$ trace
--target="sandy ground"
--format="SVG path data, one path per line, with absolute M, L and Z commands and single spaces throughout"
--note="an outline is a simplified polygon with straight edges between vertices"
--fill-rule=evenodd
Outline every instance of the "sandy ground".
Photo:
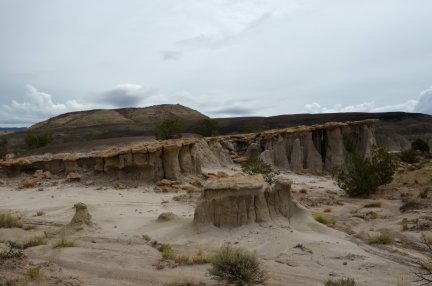
M 403 217 L 412 218 L 413 214 L 402 214 L 399 210 L 401 198 L 381 199 L 384 207 L 366 210 L 378 212 L 378 217 L 371 220 L 360 218 L 365 209 L 362 205 L 371 199 L 352 199 L 344 196 L 330 177 L 286 173 L 293 181 L 294 197 L 313 213 L 324 213 L 336 221 L 332 228 L 324 226 L 303 215 L 270 223 L 250 225 L 230 230 L 211 227 L 198 229 L 192 225 L 195 202 L 199 194 L 192 194 L 189 200 L 177 200 L 180 195 L 189 196 L 185 192 L 175 193 L 155 193 L 152 185 L 120 190 L 110 187 L 86 186 L 81 183 L 65 183 L 60 180 L 57 186 L 45 187 L 42 192 L 35 189 L 16 190 L 13 182 L 0 188 L 0 211 L 11 211 L 22 215 L 24 223 L 37 226 L 34 231 L 45 232 L 49 240 L 48 244 L 25 249 L 29 264 L 48 264 L 63 280 L 72 279 L 69 285 L 159 285 L 184 279 L 214 284 L 207 274 L 208 265 L 200 265 L 168 267 L 159 270 L 155 267 L 161 259 L 161 253 L 143 238 L 145 234 L 160 243 L 169 243 L 176 252 L 193 253 L 200 249 L 208 255 L 225 243 L 243 247 L 257 252 L 270 274 L 269 285 L 322 285 L 327 278 L 352 277 L 361 285 L 395 285 L 404 279 L 410 280 L 415 269 L 413 262 L 422 255 L 407 247 L 406 241 L 418 241 L 420 232 L 407 232 L 402 234 L 400 222 Z M 81 201 L 87 205 L 95 226 L 71 232 L 65 232 L 62 227 L 69 223 L 74 214 L 73 204 Z M 370 236 L 383 230 L 392 231 L 398 234 L 396 244 L 391 246 L 371 246 L 363 241 Z M 77 247 L 63 248 L 53 248 L 53 244 L 62 234 L 75 241 Z M 156 222 L 157 217 L 164 212 L 172 212 L 180 218 L 173 221 Z M 7 229 L 0 229 L 0 238 L 11 231 Z M 37 211 L 43 211 L 44 215 L 36 216 Z M 331 206 L 331 213 L 323 212 Z

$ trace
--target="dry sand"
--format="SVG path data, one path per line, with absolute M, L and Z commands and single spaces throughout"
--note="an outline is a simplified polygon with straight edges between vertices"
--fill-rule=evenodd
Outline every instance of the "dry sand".
M 25 253 L 31 263 L 48 262 L 62 270 L 65 277 L 73 277 L 83 285 L 159 285 L 187 278 L 213 284 L 207 274 L 208 265 L 179 266 L 157 270 L 155 266 L 161 258 L 161 253 L 144 240 L 143 235 L 147 235 L 161 243 L 170 243 L 177 252 L 192 253 L 200 249 L 209 254 L 225 243 L 243 247 L 255 251 L 262 258 L 271 278 L 268 285 L 323 285 L 323 281 L 336 277 L 352 277 L 361 285 L 394 285 L 403 277 L 411 279 L 411 274 L 415 268 L 410 262 L 415 255 L 406 258 L 397 246 L 369 246 L 360 239 L 358 233 L 368 230 L 380 231 L 382 223 L 388 228 L 399 219 L 376 222 L 357 222 L 351 218 L 343 220 L 353 208 L 359 209 L 364 200 L 358 201 L 341 196 L 341 192 L 329 177 L 286 173 L 294 182 L 295 197 L 307 206 L 315 197 L 334 201 L 331 215 L 340 220 L 335 227 L 340 229 L 349 228 L 351 235 L 322 225 L 312 220 L 310 216 L 300 215 L 289 220 L 279 220 L 271 223 L 250 225 L 231 230 L 212 227 L 197 229 L 192 224 L 196 195 L 188 202 L 173 200 L 180 193 L 155 193 L 152 186 L 118 190 L 110 187 L 102 188 L 95 186 L 88 187 L 80 183 L 70 184 L 61 183 L 57 186 L 45 187 L 43 192 L 36 189 L 17 190 L 12 187 L 0 187 L 0 211 L 12 211 L 21 213 L 25 223 L 35 224 L 38 231 L 45 231 L 50 237 L 48 244 L 26 249 Z M 73 204 L 82 202 L 86 204 L 96 226 L 66 233 L 68 238 L 75 240 L 77 246 L 69 248 L 53 248 L 52 246 L 61 233 L 62 226 L 68 224 L 74 214 Z M 180 218 L 167 222 L 156 222 L 157 217 L 164 212 L 172 212 Z M 400 202 L 384 201 L 386 207 L 379 211 L 393 213 Z M 310 211 L 323 212 L 324 205 L 311 204 Z M 46 212 L 41 216 L 34 216 L 37 211 Z M 0 229 L 2 235 L 10 230 Z M 301 189 L 306 189 L 307 194 L 301 193 Z M 303 247 L 294 247 L 300 243 Z

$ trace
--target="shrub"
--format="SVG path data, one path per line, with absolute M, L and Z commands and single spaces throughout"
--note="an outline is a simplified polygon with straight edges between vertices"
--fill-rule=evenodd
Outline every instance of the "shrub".
M 159 250 L 162 254 L 162 258 L 168 260 L 172 260 L 181 265 L 205 264 L 209 262 L 209 260 L 202 250 L 198 250 L 194 255 L 188 255 L 175 253 L 172 248 L 169 244 L 162 244 L 159 249 Z
M 8 153 L 8 143 L 7 139 L 1 139 L 0 142 L 0 158 L 4 158 L 7 153 Z
M 274 170 L 272 166 L 264 162 L 261 158 L 257 157 L 249 157 L 242 165 L 242 171 L 250 175 L 258 174 L 262 174 L 263 175 L 266 182 L 273 185 L 275 177 L 281 173 L 277 170 Z
M 25 136 L 25 142 L 29 150 L 30 149 L 31 149 L 43 147 L 47 145 L 53 141 L 53 139 L 51 135 L 46 134 L 38 135 L 29 134 Z
M 41 275 L 41 271 L 40 267 L 29 267 L 26 274 L 32 279 L 36 279 L 40 277 Z
M 209 273 L 212 278 L 220 282 L 230 285 L 242 286 L 245 285 L 263 285 L 267 279 L 267 273 L 263 268 L 256 254 L 240 248 L 233 248 L 229 246 L 222 246 L 211 259 L 211 268 L 209 269 Z
M 0 213 L 0 228 L 21 228 L 22 226 L 22 222 L 17 218 L 8 213 Z
M 418 162 L 418 157 L 417 159 L 416 152 L 412 149 L 411 149 L 401 152 L 399 156 L 400 160 L 406 163 L 413 164 Z
M 429 189 L 430 188 L 427 188 L 423 189 L 421 192 L 420 190 L 419 196 L 420 198 L 425 199 L 428 197 Z
M 195 129 L 197 134 L 199 134 L 205 137 L 209 137 L 217 135 L 219 127 L 218 122 L 214 120 L 210 119 L 204 119 L 200 121 L 199 121 L 196 126 Z
M 383 233 L 381 234 L 371 238 L 368 240 L 368 244 L 382 244 L 387 245 L 394 244 L 395 241 L 393 235 L 392 235 L 389 233 Z
M 350 196 L 357 196 L 368 195 L 376 191 L 379 186 L 387 184 L 391 182 L 396 166 L 393 161 L 390 154 L 382 148 L 375 145 L 372 150 L 372 158 L 363 158 L 356 155 L 353 155 L 347 158 L 347 162 L 345 166 L 337 168 L 335 168 L 334 173 L 338 186 L 346 192 Z
M 412 142 L 411 147 L 414 151 L 415 150 L 419 151 L 424 154 L 425 153 L 429 153 L 429 147 L 428 143 L 421 139 L 417 139 L 413 142 Z
M 324 284 L 326 286 L 356 286 L 356 283 L 354 279 L 348 278 L 342 278 L 335 280 L 331 279 L 327 280 Z
M 314 214 L 314 219 L 318 222 L 322 224 L 329 225 L 334 224 L 334 220 L 325 216 L 321 214 L 316 214 L 315 216 Z
M 65 237 L 61 237 L 54 245 L 53 247 L 56 248 L 76 247 L 76 243 L 74 241 L 70 240 L 69 240 Z
M 9 249 L 6 251 L 0 252 L 0 260 L 12 259 L 14 258 L 21 259 L 25 257 L 25 255 L 22 249 L 18 249 L 13 247 L 9 244 Z
M 351 153 L 354 152 L 356 145 L 357 139 L 353 133 L 344 133 L 343 136 L 343 143 L 345 150 Z
M 155 127 L 155 135 L 157 140 L 163 140 L 181 138 L 182 136 L 182 128 L 180 122 L 176 119 L 167 119 L 158 123 Z
M 375 200 L 371 202 L 364 205 L 363 207 L 366 208 L 381 208 L 382 206 L 382 202 L 378 200 Z
M 429 256 L 429 261 L 418 261 L 418 265 L 420 266 L 420 270 L 414 273 L 416 277 L 415 283 L 419 283 L 421 285 L 432 285 L 432 269 L 431 265 L 432 257 L 432 242 L 429 238 L 424 235 L 423 234 L 422 239 L 423 243 L 427 252 Z
M 245 124 L 241 133 L 254 133 L 261 132 L 263 129 L 256 125 L 257 124 L 248 123 L 246 124 Z

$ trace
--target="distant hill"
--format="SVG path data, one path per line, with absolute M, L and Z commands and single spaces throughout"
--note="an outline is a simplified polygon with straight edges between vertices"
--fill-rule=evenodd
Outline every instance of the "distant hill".
M 141 108 L 128 108 L 105 110 L 101 109 L 68 113 L 57 116 L 31 126 L 30 129 L 36 131 L 43 130 L 45 131 L 59 129 L 85 128 L 94 126 L 115 125 L 154 125 L 163 120 L 169 118 L 175 118 L 181 121 L 190 121 L 203 119 L 208 117 L 195 110 L 178 104 L 174 105 L 168 104 L 164 104 Z
M 17 131 L 27 129 L 24 127 L 0 127 L 0 131 Z
M 34 125 L 28 129 L 20 130 L 2 135 L 2 138 L 6 138 L 11 146 L 19 148 L 25 153 L 40 153 L 77 150 L 82 146 L 97 146 L 101 144 L 119 144 L 133 140 L 153 140 L 155 125 L 162 120 L 170 118 L 176 118 L 182 123 L 183 133 L 195 133 L 197 122 L 208 117 L 197 111 L 181 105 L 172 105 L 166 104 L 140 108 L 129 108 L 106 110 L 94 110 L 68 113 L 54 117 Z M 419 138 L 426 140 L 432 147 L 432 116 L 423 114 L 398 112 L 389 112 L 385 113 L 342 113 L 320 114 L 304 114 L 282 115 L 267 117 L 251 117 L 215 118 L 219 127 L 219 135 L 253 132 L 264 130 L 304 125 L 322 124 L 328 122 L 340 122 L 370 119 L 380 120 L 376 127 L 376 137 L 379 144 L 386 147 L 390 150 L 403 150 L 409 148 L 412 140 Z M 27 134 L 50 134 L 54 138 L 54 142 L 43 148 L 27 151 L 24 139 Z

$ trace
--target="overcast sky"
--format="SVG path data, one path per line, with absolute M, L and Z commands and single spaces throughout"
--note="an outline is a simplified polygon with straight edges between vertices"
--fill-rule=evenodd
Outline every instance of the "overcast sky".
M 355 111 L 406 111 L 432 114 L 432 1 L 428 0 L 226 0 L 162 0 L 154 1 L 132 0 L 0 0 L 0 126 L 26 126 L 64 112 L 96 108 L 132 107 L 166 103 L 179 103 L 196 109 L 212 117 Z

